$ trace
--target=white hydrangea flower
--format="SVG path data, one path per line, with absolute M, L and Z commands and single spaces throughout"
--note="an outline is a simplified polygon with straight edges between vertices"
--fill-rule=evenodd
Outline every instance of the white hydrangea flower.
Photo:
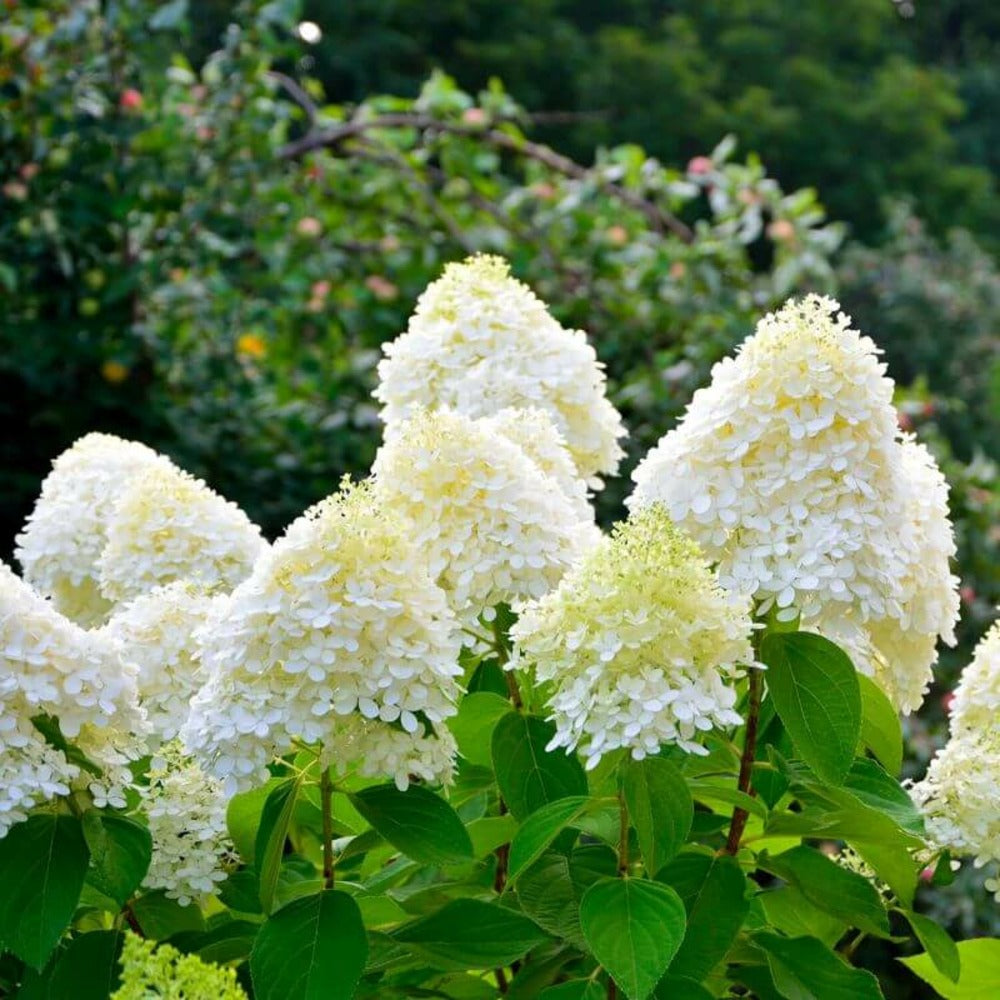
M 581 521 L 556 481 L 546 476 L 520 448 L 490 425 L 449 410 L 418 411 L 380 448 L 373 465 L 374 478 L 383 503 L 412 522 L 411 537 L 430 564 L 431 573 L 448 595 L 449 602 L 463 621 L 472 624 L 485 609 L 544 594 L 597 538 L 592 519 Z
M 979 734 L 997 731 L 1000 714 L 1000 620 L 990 629 L 977 646 L 971 662 L 964 670 L 956 689 L 950 712 L 951 732 Z M 1000 796 L 998 796 L 998 811 L 1000 811 Z
M 722 589 L 696 544 L 676 530 L 662 505 L 650 505 L 616 527 L 550 594 L 523 606 L 511 633 L 516 643 L 515 661 L 532 665 L 537 682 L 553 686 L 549 704 L 558 732 L 551 745 L 580 750 L 589 769 L 614 749 L 628 748 L 636 760 L 657 752 L 663 744 L 674 743 L 691 753 L 705 753 L 698 736 L 713 728 L 740 725 L 733 682 L 742 675 L 742 665 L 752 665 L 750 602 Z
M 714 366 L 711 385 L 696 393 L 680 425 L 661 440 L 633 473 L 637 488 L 628 503 L 633 511 L 653 502 L 665 503 L 674 521 L 694 537 L 717 564 L 721 583 L 733 592 L 754 594 L 762 612 L 776 604 L 778 617 L 820 632 L 845 645 L 860 671 L 875 677 L 900 709 L 908 712 L 921 702 L 936 656 L 937 638 L 951 642 L 958 609 L 956 582 L 947 563 L 955 548 L 947 506 L 947 487 L 932 458 L 920 444 L 900 440 L 892 398 L 893 386 L 871 340 L 855 331 L 833 300 L 812 295 L 764 318 L 736 355 Z
M 102 593 L 113 602 L 122 602 L 176 580 L 194 581 L 204 587 L 230 589 L 246 578 L 266 545 L 258 529 L 237 505 L 221 497 L 203 482 L 174 467 L 153 466 L 134 475 L 117 496 L 107 528 L 107 541 L 98 560 L 98 574 Z
M 508 407 L 537 407 L 548 411 L 566 440 L 580 476 L 596 489 L 601 486 L 600 476 L 616 473 L 623 452 L 618 442 L 626 433 L 619 414 L 606 397 L 606 374 L 583 332 L 563 329 L 529 288 L 510 276 L 508 263 L 499 257 L 479 255 L 447 266 L 441 278 L 431 284 L 421 296 L 406 332 L 384 347 L 386 357 L 379 365 L 380 384 L 373 395 L 383 404 L 382 415 L 390 437 L 394 427 L 420 407 L 449 407 L 473 417 L 488 416 Z
M 41 494 L 17 542 L 16 555 L 27 581 L 43 595 L 50 597 L 58 610 L 80 624 L 89 625 L 100 622 L 111 608 L 111 602 L 101 595 L 96 578 L 96 565 L 107 539 L 106 528 L 115 499 L 122 488 L 137 473 L 150 467 L 170 467 L 169 460 L 144 445 L 105 434 L 91 433 L 81 438 L 54 461 L 52 470 L 42 484 Z
M 451 784 L 454 775 L 457 746 L 451 732 L 444 726 L 438 726 L 433 734 L 426 734 L 419 727 L 414 733 L 379 720 L 370 720 L 356 713 L 341 718 L 325 743 L 320 759 L 322 764 L 342 771 L 345 762 L 362 777 L 390 777 L 401 791 L 406 791 L 413 776 L 435 784 Z
M 499 433 L 517 445 L 539 468 L 544 474 L 556 482 L 568 500 L 577 518 L 583 523 L 594 522 L 594 511 L 590 501 L 586 482 L 579 475 L 569 452 L 564 438 L 547 412 L 535 407 L 523 409 L 510 407 L 480 421 L 482 426 L 492 432 Z
M 131 781 L 128 763 L 142 755 L 145 721 L 138 705 L 135 673 L 116 656 L 114 647 L 100 632 L 88 632 L 66 619 L 4 564 L 0 563 L 0 835 L 4 835 L 10 826 L 25 819 L 33 806 L 78 789 L 89 789 L 97 805 L 125 806 L 125 789 Z M 85 766 L 48 742 L 42 729 L 53 726 L 56 719 L 62 735 L 84 754 L 89 763 Z M 58 742 L 53 728 L 49 738 Z M 93 774 L 92 764 L 101 770 Z
M 142 800 L 141 809 L 147 820 L 153 843 L 153 852 L 149 869 L 143 881 L 145 888 L 165 890 L 168 897 L 175 899 L 183 906 L 202 901 L 216 893 L 218 886 L 227 876 L 227 866 L 236 858 L 226 821 L 228 799 L 219 780 L 207 774 L 175 742 L 162 747 L 151 763 L 147 776 L 148 785 L 140 788 Z
M 202 662 L 208 681 L 192 702 L 192 714 L 183 735 L 186 744 L 204 760 L 209 770 L 227 783 L 228 793 L 267 779 L 266 764 L 298 740 L 336 747 L 341 726 L 348 735 L 356 730 L 351 714 L 400 727 L 405 734 L 418 734 L 425 720 L 439 732 L 444 719 L 454 713 L 458 693 L 460 632 L 443 593 L 428 573 L 426 560 L 409 524 L 395 511 L 378 503 L 372 483 L 350 484 L 300 517 L 258 562 L 251 576 L 232 593 L 202 632 Z
M 1000 771 L 1000 740 L 994 724 L 992 731 L 975 734 L 965 730 L 953 737 L 935 756 L 924 779 L 909 789 L 910 795 L 924 813 L 927 834 L 931 842 L 960 856 L 972 857 L 977 868 L 1000 861 L 1000 798 L 996 779 Z M 1000 886 L 987 885 L 1000 903 Z
M 114 612 L 104 630 L 115 644 L 123 661 L 134 666 L 138 682 L 140 701 L 145 710 L 151 730 L 158 740 L 169 741 L 178 735 L 189 715 L 191 698 L 204 683 L 195 638 L 197 629 L 209 620 L 224 598 L 212 595 L 189 583 L 178 581 L 156 589 L 133 600 Z

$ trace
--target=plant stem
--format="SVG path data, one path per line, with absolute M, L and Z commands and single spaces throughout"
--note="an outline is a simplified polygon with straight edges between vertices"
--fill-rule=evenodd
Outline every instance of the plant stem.
M 508 993 L 508 982 L 505 974 L 503 968 L 497 968 L 493 971 L 495 976 L 499 993 L 504 994 Z
M 749 795 L 754 795 L 751 781 L 757 741 L 757 733 L 762 693 L 762 680 L 759 668 L 751 668 L 748 672 L 748 710 L 744 746 L 741 760 L 738 784 L 739 790 Z M 725 850 L 726 854 L 735 855 L 738 851 L 749 814 L 744 808 L 737 807 L 733 813 Z
M 320 785 L 323 843 L 323 870 L 324 888 L 333 889 L 335 882 L 335 876 L 332 841 L 332 819 L 331 810 L 332 788 L 329 776 L 329 767 L 324 767 L 321 772 Z
M 512 671 L 505 669 L 510 657 L 504 642 L 504 637 L 497 617 L 492 624 L 494 640 L 494 647 L 497 653 L 499 665 L 503 671 L 507 686 L 510 699 L 516 710 L 520 711 L 524 708 L 515 676 Z

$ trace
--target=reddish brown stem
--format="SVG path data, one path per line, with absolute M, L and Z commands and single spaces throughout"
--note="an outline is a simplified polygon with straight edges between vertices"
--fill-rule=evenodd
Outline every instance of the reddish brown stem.
M 752 770 L 756 754 L 757 734 L 762 693 L 762 680 L 759 668 L 751 668 L 748 672 L 748 707 L 745 738 L 739 772 L 738 787 L 741 792 L 753 796 L 755 793 L 752 787 Z M 733 813 L 725 850 L 727 854 L 734 855 L 738 852 L 743 834 L 749 815 L 745 809 L 737 807 Z

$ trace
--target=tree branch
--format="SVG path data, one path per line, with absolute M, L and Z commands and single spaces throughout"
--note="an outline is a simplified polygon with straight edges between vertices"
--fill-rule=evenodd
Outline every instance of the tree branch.
M 687 243 L 693 241 L 693 233 L 687 225 L 659 205 L 601 175 L 600 170 L 586 167 L 546 146 L 499 129 L 446 121 L 429 115 L 412 112 L 382 114 L 371 118 L 358 117 L 335 127 L 312 130 L 304 136 L 287 144 L 279 150 L 279 157 L 296 158 L 319 148 L 335 148 L 372 130 L 410 128 L 429 133 L 442 133 L 480 139 L 496 148 L 529 158 L 546 166 L 555 172 L 576 180 L 593 182 L 603 192 L 644 215 L 653 229 L 659 232 L 669 231 Z

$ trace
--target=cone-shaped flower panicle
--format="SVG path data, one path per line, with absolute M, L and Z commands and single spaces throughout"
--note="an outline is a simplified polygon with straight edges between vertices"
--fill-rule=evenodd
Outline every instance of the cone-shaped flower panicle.
M 476 417 L 493 414 L 507 407 L 538 407 L 550 413 L 565 438 L 580 476 L 598 488 L 600 476 L 615 473 L 623 453 L 618 441 L 626 434 L 619 414 L 606 397 L 606 376 L 583 332 L 563 329 L 528 287 L 513 278 L 503 258 L 479 255 L 447 266 L 441 278 L 431 284 L 420 298 L 406 332 L 385 347 L 386 358 L 379 365 L 380 383 L 374 394 L 383 405 L 382 414 L 390 437 L 394 426 L 419 407 L 449 407 Z
M 88 632 L 66 619 L 4 564 L 0 564 L 0 837 L 14 824 L 26 818 L 29 808 L 78 788 L 89 789 L 98 805 L 125 806 L 124 789 L 131 779 L 127 764 L 142 754 L 145 724 L 138 704 L 135 674 L 117 658 L 113 645 L 100 632 Z M 73 741 L 101 773 L 81 767 L 53 745 L 57 743 L 56 719 L 64 737 Z
M 951 733 L 949 741 L 935 756 L 924 779 L 910 789 L 910 794 L 924 812 L 928 835 L 933 843 L 956 854 L 974 858 L 976 867 L 1000 861 L 1000 794 L 997 777 L 1000 772 L 1000 726 L 997 721 L 997 708 L 1000 703 L 1000 623 L 996 623 L 977 647 L 971 663 L 964 671 L 955 693 L 950 721 Z M 989 878 L 985 884 L 1000 902 L 1000 882 Z
M 763 611 L 776 604 L 779 616 L 845 641 L 859 669 L 876 677 L 900 709 L 910 710 L 920 702 L 936 658 L 936 639 L 952 640 L 958 600 L 947 560 L 955 552 L 944 480 L 924 447 L 900 439 L 892 398 L 893 386 L 871 340 L 855 331 L 832 299 L 810 296 L 764 318 L 736 355 L 715 365 L 710 386 L 696 393 L 680 425 L 661 440 L 634 472 L 636 489 L 628 504 L 633 511 L 655 501 L 665 504 L 673 519 L 717 561 L 720 580 L 730 590 L 754 595 Z
M 130 933 L 125 936 L 121 957 L 121 985 L 111 996 L 111 1000 L 151 1000 L 157 998 L 176 1000 L 247 1000 L 246 994 L 238 983 L 235 970 L 204 961 L 194 954 L 183 954 L 171 945 L 141 938 Z
M 134 669 L 138 682 L 140 701 L 145 711 L 152 734 L 157 741 L 169 741 L 176 737 L 188 718 L 191 698 L 204 682 L 198 658 L 197 632 L 224 600 L 224 596 L 213 596 L 195 585 L 185 582 L 176 582 L 155 589 L 127 603 L 115 611 L 103 630 L 117 647 L 119 657 Z
M 674 527 L 664 506 L 656 504 L 643 508 L 619 525 L 551 593 L 520 608 L 520 618 L 513 628 L 518 662 L 533 669 L 537 681 L 552 688 L 549 705 L 558 731 L 552 745 L 578 749 L 591 768 L 609 751 L 627 747 L 637 760 L 672 742 L 693 753 L 704 752 L 698 738 L 711 728 L 740 724 L 733 682 L 752 661 L 750 600 L 722 589 L 697 545 Z
M 373 466 L 377 489 L 385 505 L 411 522 L 413 539 L 429 561 L 431 572 L 464 622 L 474 622 L 482 612 L 504 602 L 509 603 L 540 596 L 556 585 L 566 570 L 597 540 L 592 517 L 583 522 L 556 480 L 544 474 L 523 450 L 490 424 L 445 409 L 415 412 L 379 450 Z
M 142 812 L 145 816 L 153 840 L 153 855 L 142 885 L 151 889 L 164 889 L 168 897 L 176 899 L 183 905 L 201 901 L 213 895 L 227 874 L 227 865 L 236 858 L 226 821 L 228 799 L 219 780 L 205 773 L 196 762 L 185 755 L 179 743 L 175 741 L 163 746 L 153 758 L 147 776 L 147 784 L 140 787 Z
M 42 484 L 41 494 L 17 542 L 16 555 L 27 581 L 43 595 L 52 598 L 57 609 L 79 623 L 89 625 L 101 621 L 110 609 L 112 603 L 100 594 L 96 566 L 107 540 L 107 527 L 115 500 L 121 490 L 136 473 L 151 467 L 170 468 L 169 460 L 144 445 L 105 434 L 91 433 L 81 438 L 54 461 L 52 470 Z
M 203 629 L 201 657 L 208 683 L 193 699 L 191 717 L 183 735 L 186 743 L 231 792 L 267 779 L 266 764 L 276 755 L 288 751 L 294 739 L 322 743 L 327 750 L 338 745 L 340 728 L 357 735 L 355 713 L 372 722 L 370 746 L 358 737 L 352 741 L 359 758 L 330 760 L 339 767 L 365 767 L 363 758 L 404 760 L 398 746 L 400 732 L 421 741 L 443 731 L 442 720 L 455 712 L 460 632 L 443 593 L 429 574 L 425 557 L 408 523 L 397 512 L 378 503 L 372 483 L 342 486 L 342 490 L 302 515 L 257 563 L 251 576 L 233 592 Z M 405 786 L 410 770 L 389 775 Z M 447 769 L 438 778 L 450 777 L 451 759 L 447 754 Z
M 126 601 L 160 586 L 179 580 L 195 582 L 207 588 L 231 589 L 245 578 L 266 546 L 259 530 L 237 505 L 221 497 L 203 482 L 174 467 L 155 466 L 136 474 L 118 495 L 107 527 L 107 542 L 97 563 L 101 592 L 113 602 Z

